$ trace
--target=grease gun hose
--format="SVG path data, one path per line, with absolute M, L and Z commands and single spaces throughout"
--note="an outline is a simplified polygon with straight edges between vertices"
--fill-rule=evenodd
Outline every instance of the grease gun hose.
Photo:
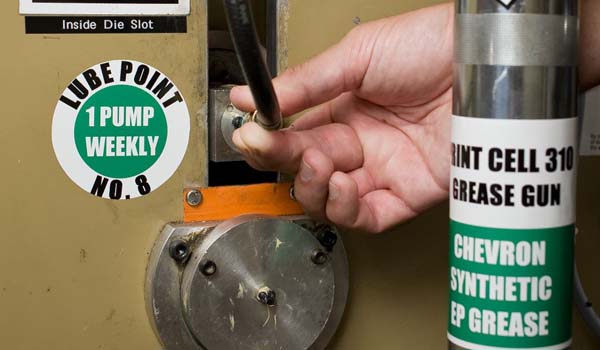
M 282 117 L 280 108 L 272 82 L 272 76 L 268 69 L 267 65 L 261 51 L 252 13 L 250 4 L 248 0 L 223 0 L 228 24 L 236 53 L 247 83 L 250 88 L 257 110 L 255 121 L 265 129 L 279 129 L 282 124 Z
M 600 317 L 595 311 L 591 303 L 586 295 L 579 276 L 578 270 L 575 264 L 574 275 L 574 282 L 575 302 L 578 309 L 582 317 L 589 328 L 594 335 L 600 339 Z

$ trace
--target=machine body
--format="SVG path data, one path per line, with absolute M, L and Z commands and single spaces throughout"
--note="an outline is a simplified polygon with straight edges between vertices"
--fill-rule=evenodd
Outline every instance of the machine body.
M 161 290 L 173 292 L 156 299 L 158 310 L 168 323 L 170 300 L 183 323 L 171 322 L 171 335 L 156 330 L 155 309 L 147 307 L 150 294 L 146 278 L 153 275 L 155 250 L 172 229 L 174 237 L 195 232 L 192 248 L 201 243 L 220 224 L 261 208 L 285 227 L 297 224 L 302 209 L 289 198 L 289 186 L 275 184 L 277 173 L 260 183 L 242 184 L 237 181 L 249 169 L 225 166 L 239 163 L 239 154 L 225 153 L 229 124 L 238 116 L 236 110 L 229 111 L 224 84 L 242 84 L 242 73 L 229 69 L 237 59 L 230 44 L 214 33 L 228 30 L 224 16 L 216 11 L 223 0 L 190 0 L 189 13 L 160 13 L 167 19 L 145 18 L 144 22 L 154 21 L 155 28 L 171 28 L 174 32 L 101 32 L 82 29 L 76 33 L 26 33 L 28 21 L 19 11 L 19 1 L 0 2 L 3 30 L 3 122 L 0 132 L 1 145 L 0 210 L 4 227 L 0 242 L 0 348 L 15 350 L 120 350 L 129 349 L 162 350 L 176 338 L 194 340 L 186 345 L 198 348 L 197 336 L 205 346 L 219 340 L 202 327 L 203 320 L 185 316 L 181 293 L 190 285 L 191 297 L 215 297 L 212 293 L 201 294 L 198 283 L 205 277 L 192 275 L 192 253 L 182 265 L 170 256 L 170 246 L 164 250 L 165 282 L 175 282 Z M 58 100 L 72 81 L 89 68 L 110 61 L 140 62 L 163 73 L 157 84 L 167 76 L 187 102 L 190 126 L 188 146 L 180 166 L 162 186 L 153 185 L 149 194 L 128 200 L 98 198 L 74 183 L 61 167 L 52 145 L 52 121 Z M 344 315 L 334 336 L 318 335 L 311 323 L 296 344 L 304 345 L 316 337 L 329 340 L 327 350 L 441 349 L 447 346 L 448 254 L 448 205 L 443 203 L 407 223 L 379 236 L 339 232 L 335 250 L 344 247 L 348 258 L 348 297 Z M 352 29 L 378 19 L 448 2 L 448 0 L 274 0 L 278 7 L 264 10 L 270 1 L 252 1 L 259 37 L 273 37 L 262 46 L 266 46 L 272 74 L 303 63 L 340 41 Z M 600 193 L 600 157 L 583 157 L 579 160 L 577 261 L 585 291 L 591 303 L 600 300 L 598 268 Z M 598 350 L 597 340 L 577 312 L 573 314 L 573 350 Z M 260 327 L 267 319 L 264 310 L 276 311 L 258 301 L 258 291 L 266 292 L 266 305 L 272 300 L 266 287 L 275 292 L 275 303 L 281 302 L 282 292 L 269 280 L 261 284 L 245 302 L 260 315 Z M 214 312 L 189 298 L 190 310 L 212 314 L 223 326 L 224 335 L 230 332 L 229 313 Z M 130 21 L 101 9 L 87 15 L 101 27 L 106 16 L 111 24 Z M 230 255 L 223 261 L 215 260 L 216 272 L 212 278 L 227 283 L 232 272 L 227 270 Z M 306 270 L 294 277 L 312 280 L 320 267 L 303 255 Z M 136 4 L 125 4 L 137 20 L 142 7 L 156 0 L 135 0 Z M 252 324 L 240 314 L 235 317 L 235 332 L 240 334 Z M 234 239 L 242 228 L 254 225 L 240 223 L 222 237 Z M 123 2 L 97 0 L 104 8 L 119 9 Z M 314 232 L 301 226 L 297 232 L 310 243 Z M 45 16 L 79 17 L 72 14 L 38 14 L 34 23 L 45 20 Z M 220 187 L 229 174 L 238 178 L 223 184 L 240 186 L 226 191 Z M 58 6 L 59 1 L 27 1 L 34 5 Z M 326 298 L 304 303 L 310 312 Z M 273 330 L 273 316 L 265 326 L 265 333 Z M 215 309 L 230 307 L 228 297 L 225 304 L 214 303 Z M 266 32 L 267 20 L 278 29 Z M 114 69 L 111 75 L 117 82 L 121 75 Z M 189 284 L 180 282 L 186 269 Z M 334 285 L 323 287 L 324 296 Z M 319 305 L 322 314 L 332 311 Z M 155 74 L 151 71 L 144 88 Z M 280 332 L 283 318 L 277 317 Z M 93 0 L 79 6 L 93 6 Z M 63 8 L 75 8 L 71 2 Z M 286 337 L 278 333 L 278 342 Z M 326 264 L 323 272 L 331 271 Z

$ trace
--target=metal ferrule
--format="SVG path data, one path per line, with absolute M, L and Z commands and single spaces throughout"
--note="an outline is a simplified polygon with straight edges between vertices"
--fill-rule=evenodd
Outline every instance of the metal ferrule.
M 456 6 L 453 114 L 461 116 L 483 118 L 512 119 L 544 119 L 576 117 L 577 81 L 577 42 L 578 24 L 576 0 L 517 0 L 507 8 L 498 0 L 458 0 Z

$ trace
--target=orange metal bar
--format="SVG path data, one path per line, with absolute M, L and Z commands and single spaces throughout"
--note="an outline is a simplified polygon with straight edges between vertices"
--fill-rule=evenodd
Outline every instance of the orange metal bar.
M 235 186 L 213 187 L 201 189 L 203 199 L 200 205 L 193 207 L 188 204 L 185 199 L 187 191 L 183 193 L 184 213 L 184 222 L 210 221 L 225 220 L 241 215 L 248 214 L 260 214 L 277 216 L 294 215 L 300 215 L 304 213 L 302 207 L 294 200 L 290 196 L 290 190 L 291 184 L 274 184 L 264 184 L 241 186 Z

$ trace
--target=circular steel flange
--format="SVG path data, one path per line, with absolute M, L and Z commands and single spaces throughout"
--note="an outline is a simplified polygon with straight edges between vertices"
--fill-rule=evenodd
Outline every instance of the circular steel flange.
M 323 248 L 311 232 L 290 221 L 256 217 L 252 218 L 241 218 L 221 224 L 208 234 L 193 256 L 184 272 L 181 291 L 185 318 L 193 336 L 207 349 L 308 349 L 315 343 L 331 316 L 335 299 L 334 267 L 331 263 L 315 264 L 311 258 L 313 253 Z M 217 272 L 208 276 L 203 273 L 203 266 L 208 262 L 215 263 Z
M 233 219 L 219 224 L 204 223 L 168 226 L 155 245 L 147 273 L 146 294 L 148 309 L 156 332 L 166 350 L 226 350 L 249 349 L 321 350 L 326 347 L 340 323 L 347 299 L 348 285 L 347 257 L 341 240 L 327 249 L 319 239 L 319 226 L 304 217 L 278 218 L 252 215 Z M 172 258 L 168 252 L 169 242 L 187 240 L 192 251 L 190 259 L 182 262 Z M 315 259 L 316 254 L 326 254 L 326 259 Z

